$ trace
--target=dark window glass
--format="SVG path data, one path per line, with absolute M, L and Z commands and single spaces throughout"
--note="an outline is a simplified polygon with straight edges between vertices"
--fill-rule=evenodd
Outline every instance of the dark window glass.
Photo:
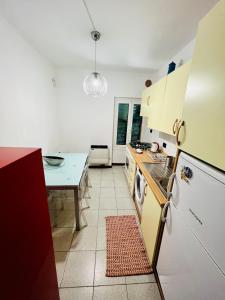
M 126 143 L 127 130 L 128 120 L 129 108 L 129 104 L 121 103 L 120 102 L 118 109 L 118 116 L 117 133 L 117 145 L 125 145 Z
M 134 141 L 140 140 L 141 132 L 142 120 L 142 116 L 141 118 L 140 113 L 141 105 L 139 104 L 134 104 L 133 109 L 132 129 L 131 134 L 131 142 L 136 142 Z

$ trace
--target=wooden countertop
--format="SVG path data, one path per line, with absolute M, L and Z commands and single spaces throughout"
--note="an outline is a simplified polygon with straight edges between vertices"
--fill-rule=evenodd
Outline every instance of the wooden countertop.
M 141 154 L 136 153 L 135 149 L 133 148 L 129 145 L 127 145 L 128 148 L 132 156 L 136 162 L 138 166 L 142 172 L 148 184 L 151 188 L 156 198 L 161 206 L 165 206 L 164 205 L 167 201 L 166 197 L 163 194 L 159 188 L 156 183 L 147 170 L 144 165 L 143 162 L 154 163 L 158 163 L 151 159 L 151 158 L 147 152 L 148 151 L 143 151 L 143 153 Z

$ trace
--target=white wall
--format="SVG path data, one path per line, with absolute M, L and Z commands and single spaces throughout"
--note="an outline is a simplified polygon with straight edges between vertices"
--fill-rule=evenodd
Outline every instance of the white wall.
M 108 80 L 108 92 L 105 97 L 96 99 L 85 95 L 82 87 L 84 78 L 92 71 L 90 70 L 79 69 L 71 68 L 58 68 L 56 71 L 56 80 L 58 100 L 59 122 L 61 130 L 61 134 L 60 151 L 87 151 L 91 144 L 107 144 L 110 148 L 112 147 L 113 125 L 114 101 L 114 97 L 134 97 L 141 98 L 141 94 L 144 87 L 145 80 L 153 77 L 149 74 L 142 74 L 127 72 L 104 71 L 100 72 Z
M 157 71 L 156 75 L 156 79 L 158 80 L 165 76 L 167 74 L 168 68 L 169 62 L 170 64 L 173 60 L 176 64 L 176 68 L 177 68 L 184 63 L 185 63 L 191 59 L 192 57 L 195 44 L 195 39 L 193 39 L 182 49 L 172 58 Z
M 164 65 L 156 74 L 108 71 L 101 71 L 108 81 L 109 87 L 107 95 L 99 99 L 94 99 L 85 95 L 82 88 L 84 77 L 92 71 L 90 70 L 71 68 L 58 68 L 54 70 L 51 64 L 44 58 L 19 35 L 13 27 L 0 17 L 0 116 L 0 146 L 35 146 L 43 148 L 43 152 L 50 151 L 87 151 L 91 144 L 106 144 L 112 148 L 114 101 L 114 97 L 140 97 L 143 89 L 145 80 L 150 79 L 154 82 L 167 73 L 168 64 Z M 162 145 L 164 140 L 167 144 L 167 149 L 168 154 L 174 155 L 176 150 L 174 138 L 155 131 L 150 134 L 147 129 L 144 136 L 144 141 L 157 141 Z M 191 58 L 194 44 L 193 40 L 172 59 L 168 63 L 174 60 L 177 64 L 182 58 L 184 62 Z M 56 90 L 52 85 L 52 79 L 56 72 Z
M 176 67 L 179 67 L 179 65 L 188 61 L 192 58 L 195 42 L 195 40 L 193 40 L 190 42 L 180 51 L 172 58 L 168 61 L 168 63 L 164 65 L 157 71 L 155 75 L 156 81 L 160 79 L 165 76 L 166 76 L 168 70 L 168 66 L 170 62 L 174 61 L 176 63 Z M 162 148 L 162 143 L 166 143 L 166 147 L 165 152 L 169 155 L 175 156 L 177 147 L 176 146 L 176 141 L 174 136 L 171 136 L 164 133 L 162 133 L 156 130 L 152 130 L 151 134 L 148 130 L 147 132 L 146 139 L 150 141 L 150 142 L 155 141 L 159 143 Z
M 0 146 L 20 146 L 43 147 L 43 152 L 56 150 L 58 141 L 57 134 L 56 109 L 55 108 L 56 100 L 55 91 L 51 81 L 54 76 L 54 70 L 47 60 L 45 59 L 21 37 L 11 25 L 9 25 L 0 15 Z

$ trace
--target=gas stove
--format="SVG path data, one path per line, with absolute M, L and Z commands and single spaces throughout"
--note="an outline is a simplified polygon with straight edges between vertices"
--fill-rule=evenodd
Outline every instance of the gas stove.
M 150 149 L 151 147 L 151 143 L 137 141 L 135 142 L 131 142 L 130 145 L 131 147 L 136 149 L 138 148 L 144 150 Z

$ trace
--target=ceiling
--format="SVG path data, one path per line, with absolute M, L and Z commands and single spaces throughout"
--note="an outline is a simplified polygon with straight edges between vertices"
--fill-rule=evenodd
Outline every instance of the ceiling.
M 97 45 L 97 60 L 99 68 L 117 70 L 154 71 L 163 65 L 189 42 L 194 38 L 198 22 L 219 0 L 109 0 L 86 0 L 97 30 L 103 34 Z M 90 36 L 92 27 L 83 4 L 81 0 L 0 0 L 0 13 L 12 24 L 18 29 L 23 36 L 56 66 L 71 66 L 93 68 L 94 43 Z

